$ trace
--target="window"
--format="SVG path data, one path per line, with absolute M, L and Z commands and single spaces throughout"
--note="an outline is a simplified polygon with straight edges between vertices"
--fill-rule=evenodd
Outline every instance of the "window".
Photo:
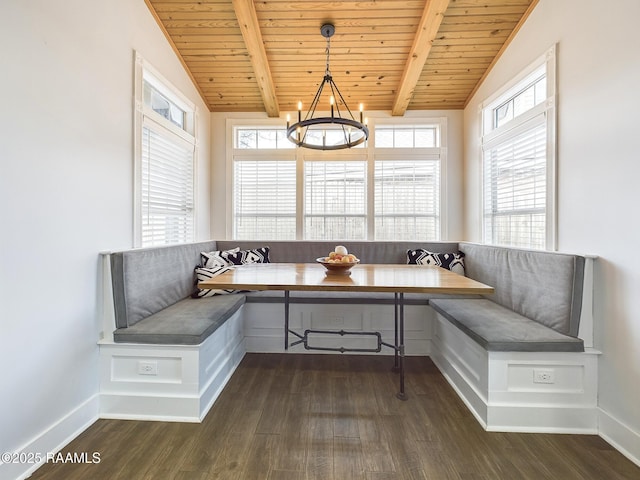
M 194 240 L 194 190 L 195 134 L 195 106 L 186 100 L 141 58 L 136 56 L 136 104 L 135 127 L 136 149 L 135 155 L 136 173 L 135 225 L 135 246 L 149 246 L 189 242 Z
M 294 239 L 317 240 L 439 240 L 441 236 L 441 164 L 445 157 L 446 149 L 442 147 L 445 119 L 437 118 L 424 122 L 408 124 L 370 124 L 371 138 L 358 149 L 321 152 L 295 148 L 286 138 L 284 125 L 253 125 L 238 121 L 229 121 L 229 138 L 233 140 L 229 153 L 233 178 L 231 237 L 237 239 L 287 240 Z
M 375 185 L 375 240 L 383 240 L 440 239 L 440 225 L 439 210 L 440 196 L 440 159 L 433 156 L 429 158 L 422 158 L 414 160 L 376 160 L 374 177 Z
M 234 232 L 233 237 L 238 239 L 255 240 L 269 239 L 292 240 L 296 239 L 296 162 L 289 160 L 265 160 L 246 158 L 238 158 L 234 163 Z
M 486 243 L 537 249 L 552 249 L 555 244 L 555 78 L 555 49 L 553 48 L 518 77 L 511 86 L 484 104 L 482 109 L 483 123 L 482 149 L 483 156 L 483 236 Z
M 375 146 L 379 148 L 407 148 L 438 147 L 439 138 L 437 125 L 424 125 L 420 126 L 402 125 L 383 125 L 375 127 Z
M 304 238 L 311 240 L 354 240 L 366 238 L 367 189 L 366 182 L 366 161 L 306 161 L 304 168 L 304 184 L 305 192 L 304 215 Z
M 235 140 L 236 148 L 241 149 L 259 150 L 268 149 L 292 149 L 296 146 L 286 138 L 286 132 L 284 129 L 270 128 L 243 128 L 236 130 L 236 138 Z

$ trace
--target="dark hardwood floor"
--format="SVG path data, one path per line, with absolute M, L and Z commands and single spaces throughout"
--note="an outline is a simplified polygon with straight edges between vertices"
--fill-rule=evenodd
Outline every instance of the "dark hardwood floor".
M 216 479 L 253 480 L 402 480 L 423 479 L 436 480 L 595 479 L 599 480 L 640 479 L 640 469 L 598 436 L 500 433 L 485 432 L 457 396 L 428 357 L 408 357 L 407 391 L 411 398 L 405 402 L 396 399 L 397 376 L 389 371 L 394 359 L 388 356 L 309 355 L 298 354 L 248 354 L 203 422 L 198 424 L 109 420 L 99 420 L 64 449 L 63 453 L 100 453 L 100 464 L 46 464 L 33 474 L 34 479 L 60 480 L 87 479 L 159 480 L 170 479 L 193 480 Z

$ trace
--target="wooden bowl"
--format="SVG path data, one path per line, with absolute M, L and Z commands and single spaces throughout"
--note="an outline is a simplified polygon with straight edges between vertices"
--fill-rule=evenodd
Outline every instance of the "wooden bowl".
M 315 260 L 326 268 L 326 274 L 337 275 L 350 275 L 351 273 L 350 269 L 361 261 L 359 259 L 354 262 L 344 263 L 331 263 L 327 262 L 328 257 L 320 257 Z

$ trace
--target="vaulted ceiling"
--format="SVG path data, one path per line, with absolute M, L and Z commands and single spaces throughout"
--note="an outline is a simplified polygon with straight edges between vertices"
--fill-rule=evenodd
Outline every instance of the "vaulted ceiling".
M 347 102 L 352 108 L 363 102 L 366 109 L 390 111 L 395 115 L 403 115 L 406 110 L 461 109 L 536 5 L 537 0 L 371 0 L 367 1 L 259 0 L 145 0 L 211 111 L 265 111 L 271 116 L 296 109 L 298 100 L 309 103 L 323 78 L 326 68 L 326 40 L 319 31 L 324 23 L 334 23 L 337 33 L 331 38 L 330 71 Z

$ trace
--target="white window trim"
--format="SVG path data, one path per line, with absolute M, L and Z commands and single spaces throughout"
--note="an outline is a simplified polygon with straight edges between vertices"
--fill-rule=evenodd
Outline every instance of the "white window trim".
M 359 148 L 331 151 L 331 156 L 334 161 L 357 160 L 364 160 L 368 163 L 367 176 L 367 239 L 375 239 L 375 217 L 373 212 L 375 183 L 374 178 L 376 156 L 387 159 L 402 158 L 402 148 L 374 148 L 375 126 L 388 125 L 400 126 L 405 125 L 438 124 L 440 128 L 440 146 L 436 148 L 411 148 L 409 157 L 439 153 L 440 163 L 439 234 L 440 240 L 448 238 L 447 179 L 447 117 L 384 118 L 368 117 L 370 136 L 365 148 Z M 285 120 L 276 118 L 249 119 L 229 118 L 226 121 L 226 186 L 226 238 L 233 239 L 235 203 L 233 189 L 234 158 L 251 156 L 256 157 L 261 155 L 267 158 L 276 155 L 283 160 L 295 160 L 297 167 L 297 185 L 304 186 L 304 161 L 328 161 L 326 153 L 302 148 L 286 149 L 265 149 L 257 151 L 235 148 L 234 132 L 236 127 L 271 127 L 284 128 Z M 296 192 L 296 239 L 303 239 L 304 217 L 304 188 L 298 188 Z
M 479 189 L 481 198 L 479 205 L 480 230 L 482 234 L 482 240 L 486 243 L 484 223 L 484 207 L 485 203 L 484 192 L 484 149 L 500 133 L 519 127 L 541 113 L 545 114 L 546 124 L 547 145 L 546 154 L 547 165 L 546 188 L 546 228 L 545 250 L 557 251 L 557 139 L 556 135 L 557 113 L 557 47 L 554 43 L 546 52 L 531 63 L 517 75 L 481 103 L 479 107 L 480 143 L 479 157 L 480 161 Z M 485 125 L 484 110 L 494 108 L 500 104 L 511 94 L 513 89 L 539 68 L 546 63 L 546 78 L 547 100 L 513 120 L 485 135 Z
M 137 248 L 142 247 L 142 132 L 145 119 L 163 126 L 179 136 L 185 141 L 192 143 L 194 148 L 193 161 L 193 193 L 194 197 L 193 216 L 193 233 L 194 239 L 198 238 L 197 206 L 198 190 L 197 172 L 198 158 L 198 150 L 197 125 L 199 112 L 197 106 L 192 102 L 177 88 L 163 76 L 137 51 L 134 54 L 134 114 L 133 171 L 133 245 Z M 150 76 L 158 82 L 153 84 L 161 93 L 173 101 L 183 110 L 193 112 L 192 118 L 186 120 L 185 127 L 186 131 L 181 129 L 166 119 L 146 107 L 143 100 L 144 82 L 145 74 Z

